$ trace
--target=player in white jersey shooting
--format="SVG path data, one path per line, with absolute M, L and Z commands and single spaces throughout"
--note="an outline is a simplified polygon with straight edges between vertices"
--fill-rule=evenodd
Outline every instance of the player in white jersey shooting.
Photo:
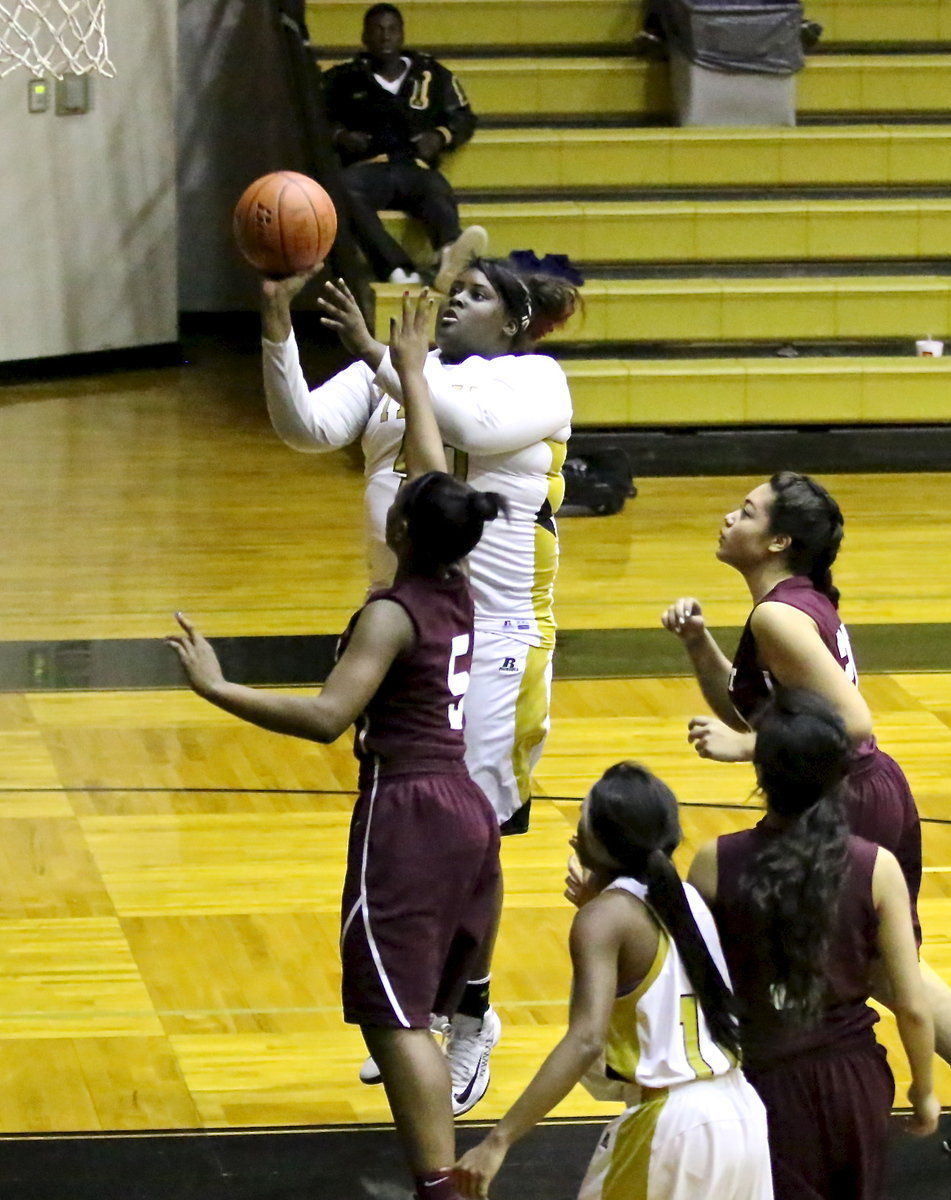
M 466 762 L 472 776 L 492 802 L 504 833 L 527 829 L 530 778 L 548 731 L 554 625 L 552 603 L 558 553 L 554 516 L 563 498 L 562 468 L 570 429 L 571 403 L 565 374 L 553 358 L 533 352 L 539 339 L 569 318 L 579 298 L 574 283 L 547 274 L 520 271 L 509 261 L 476 258 L 453 284 L 436 320 L 436 344 L 423 369 L 452 470 L 475 488 L 504 496 L 510 519 L 493 523 L 468 560 L 475 603 L 475 638 L 471 679 L 466 699 Z M 303 377 L 292 327 L 289 304 L 308 275 L 262 284 L 264 382 L 270 416 L 277 434 L 293 448 L 311 452 L 339 448 L 360 439 L 365 457 L 369 573 L 374 587 L 389 583 L 395 562 L 385 542 L 385 516 L 404 478 L 402 391 L 386 345 L 372 337 L 356 302 L 342 281 L 326 285 L 321 300 L 324 324 L 335 330 L 357 361 L 312 391 Z M 488 984 L 494 932 L 488 940 L 452 1024 L 447 1044 L 453 1078 L 453 1107 L 458 1116 L 479 1101 L 489 1082 L 488 1055 L 500 1035 L 500 1021 L 489 1003 Z M 372 1060 L 360 1072 L 366 1083 L 378 1080 Z

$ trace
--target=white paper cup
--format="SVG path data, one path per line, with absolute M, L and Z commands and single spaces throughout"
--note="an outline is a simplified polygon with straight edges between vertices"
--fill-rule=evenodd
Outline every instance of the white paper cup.
M 916 340 L 916 355 L 927 357 L 939 357 L 943 355 L 944 343 L 939 340 L 928 338 Z

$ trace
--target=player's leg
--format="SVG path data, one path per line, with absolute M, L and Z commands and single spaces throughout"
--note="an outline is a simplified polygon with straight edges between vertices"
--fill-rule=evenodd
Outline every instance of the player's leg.
M 438 170 L 422 168 L 415 164 L 399 164 L 400 207 L 423 224 L 438 258 L 434 286 L 445 293 L 455 278 L 464 270 L 471 258 L 483 255 L 488 248 L 488 235 L 483 227 L 474 225 L 463 230 L 460 223 L 457 201 L 451 185 Z
M 527 806 L 532 768 L 539 758 L 548 727 L 551 675 L 551 649 L 530 646 L 503 635 L 477 630 L 465 706 L 467 743 L 465 760 L 471 776 L 490 800 L 501 825 Z M 502 886 L 500 880 L 491 932 L 482 944 L 451 1025 L 446 1047 L 452 1072 L 455 1115 L 468 1111 L 485 1093 L 490 1074 L 489 1055 L 501 1036 L 501 1023 L 490 999 L 491 964 L 502 905 Z
M 416 1184 L 417 1194 L 422 1200 L 455 1200 L 458 1194 L 452 1186 L 449 1173 L 455 1159 L 455 1147 L 448 1062 L 428 1029 L 404 1029 L 362 1026 L 361 1030 L 370 1053 L 379 1067 L 396 1128 Z
M 375 278 L 387 281 L 396 270 L 406 275 L 415 275 L 415 266 L 403 247 L 387 232 L 378 214 L 383 209 L 400 206 L 396 203 L 391 165 L 386 163 L 356 163 L 344 169 L 341 178 L 349 199 L 350 220 L 354 236 L 366 256 Z

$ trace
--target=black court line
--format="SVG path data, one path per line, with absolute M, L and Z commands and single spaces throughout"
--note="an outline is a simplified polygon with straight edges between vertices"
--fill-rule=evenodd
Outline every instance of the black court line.
M 128 1200 L 410 1200 L 410 1187 L 395 1134 L 389 1126 L 348 1126 L 234 1130 L 132 1132 L 97 1134 L 8 1135 L 0 1137 L 0 1175 L 6 1200 L 101 1200 L 103 1195 Z M 492 1189 L 493 1200 L 573 1200 L 603 1124 L 600 1119 L 546 1120 L 513 1148 Z M 892 1139 L 888 1200 L 947 1200 L 951 1183 L 951 1157 L 941 1151 L 941 1139 L 951 1134 L 951 1116 L 944 1116 L 941 1133 L 922 1141 L 899 1134 L 899 1116 Z M 487 1123 L 465 1121 L 457 1126 L 460 1152 L 480 1139 Z
M 20 787 L 0 785 L 0 795 L 33 795 L 75 793 L 98 795 L 158 794 L 165 795 L 266 795 L 356 797 L 357 793 L 351 789 L 319 789 L 202 787 L 86 786 L 78 784 L 72 785 Z M 728 811 L 759 812 L 758 807 L 747 804 L 724 802 L 678 801 L 679 807 L 709 809 Z M 580 804 L 585 797 L 578 795 L 567 796 L 534 794 L 530 798 L 534 805 L 552 802 Z M 951 818 L 920 816 L 921 824 L 951 825 Z
M 37 692 L 64 690 L 122 690 L 182 688 L 182 669 L 173 651 L 160 639 L 117 639 L 24 640 L 0 642 L 0 691 Z M 632 678 L 689 676 L 684 650 L 676 639 L 659 627 L 655 629 L 617 629 L 561 630 L 553 662 L 556 679 Z M 226 675 L 238 683 L 277 686 L 316 686 L 323 682 L 333 667 L 337 634 L 212 637 Z M 852 625 L 852 640 L 860 670 L 872 673 L 951 671 L 951 623 L 905 623 Z M 711 629 L 728 655 L 739 640 L 741 630 L 735 626 Z

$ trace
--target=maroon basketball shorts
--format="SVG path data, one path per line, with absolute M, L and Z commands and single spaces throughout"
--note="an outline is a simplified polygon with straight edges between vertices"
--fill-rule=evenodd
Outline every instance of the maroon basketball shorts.
M 890 1115 L 894 1096 L 894 1082 L 884 1050 L 869 1032 L 760 1071 L 747 1068 L 746 1073 L 766 1105 L 776 1200 L 827 1200 L 831 1197 L 853 1200 L 883 1200 Z
M 500 877 L 498 820 L 492 806 L 460 765 L 458 773 L 381 775 L 360 792 L 352 818 L 342 910 L 341 953 L 343 970 L 342 995 L 345 1021 L 356 1024 L 400 1028 L 429 1028 L 431 1013 L 453 1014 L 469 975 L 471 963 L 493 923 Z
M 922 876 L 922 849 L 920 819 L 907 779 L 897 762 L 877 747 L 872 753 L 854 759 L 849 769 L 844 797 L 848 823 L 851 832 L 891 851 L 899 862 L 909 890 L 912 920 L 917 943 L 921 945 L 921 930 L 917 910 L 917 900 Z

